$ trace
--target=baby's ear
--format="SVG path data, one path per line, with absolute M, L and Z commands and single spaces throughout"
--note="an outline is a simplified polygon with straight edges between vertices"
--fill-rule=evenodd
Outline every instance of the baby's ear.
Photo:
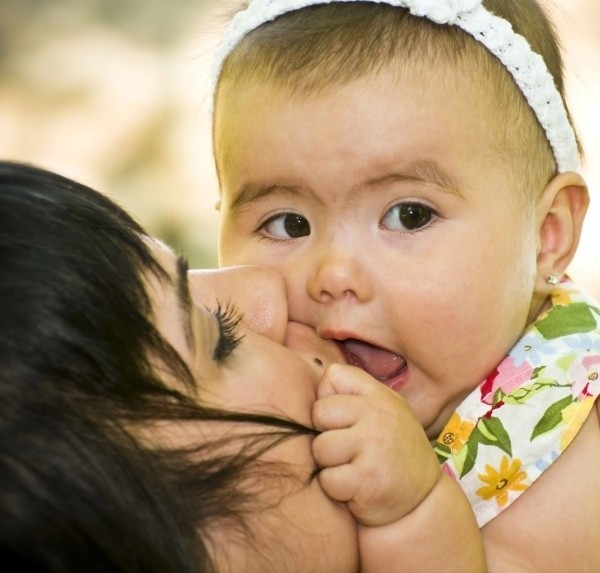
M 540 247 L 537 260 L 538 274 L 536 284 L 537 289 L 541 291 L 548 291 L 547 279 L 553 275 L 561 278 L 576 252 L 580 239 L 583 223 L 589 202 L 589 197 L 586 183 L 580 175 L 574 172 L 567 172 L 558 175 L 551 180 L 543 192 L 538 202 L 536 211 L 539 223 L 539 235 Z

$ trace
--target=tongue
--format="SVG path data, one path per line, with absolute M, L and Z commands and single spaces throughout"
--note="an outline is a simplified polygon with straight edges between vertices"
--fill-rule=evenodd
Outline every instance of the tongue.
M 343 343 L 345 348 L 352 356 L 353 364 L 363 369 L 374 377 L 381 381 L 389 379 L 397 375 L 403 370 L 406 365 L 405 359 L 398 355 L 366 343 L 354 340 L 348 340 Z

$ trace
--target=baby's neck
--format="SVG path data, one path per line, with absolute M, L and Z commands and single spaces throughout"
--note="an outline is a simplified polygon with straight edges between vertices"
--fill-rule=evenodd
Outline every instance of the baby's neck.
M 551 299 L 549 295 L 543 296 L 534 296 L 528 317 L 527 322 L 525 329 L 526 329 L 540 317 L 544 313 L 550 309 L 552 305 Z

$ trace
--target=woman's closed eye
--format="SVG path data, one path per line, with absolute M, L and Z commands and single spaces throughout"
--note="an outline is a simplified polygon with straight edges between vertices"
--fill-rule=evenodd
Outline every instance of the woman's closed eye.
M 310 224 L 306 218 L 299 214 L 290 212 L 280 213 L 271 217 L 260 226 L 259 231 L 263 231 L 270 238 L 285 240 L 297 238 L 310 235 Z
M 416 202 L 406 202 L 404 203 L 399 203 L 390 208 L 385 214 L 380 223 L 380 227 L 388 230 L 410 232 L 418 231 L 429 225 L 437 216 L 436 210 L 424 204 Z
M 230 303 L 222 304 L 218 301 L 217 308 L 211 311 L 217 319 L 219 330 L 219 337 L 217 342 L 213 351 L 213 359 L 219 363 L 224 360 L 233 353 L 243 339 L 243 334 L 240 333 L 240 323 L 242 319 L 242 314 Z

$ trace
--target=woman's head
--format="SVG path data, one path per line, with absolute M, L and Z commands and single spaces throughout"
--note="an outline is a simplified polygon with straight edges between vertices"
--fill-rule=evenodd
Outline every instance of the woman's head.
M 153 384 L 158 395 L 161 391 L 145 357 L 149 348 L 159 343 L 150 320 L 150 302 L 143 283 L 143 270 L 161 271 L 142 240 L 139 226 L 105 197 L 54 174 L 9 163 L 0 164 L 0 332 L 0 391 L 6 405 L 0 422 L 2 429 L 2 529 L 6 548 L 33 564 L 52 563 L 50 570 L 67 570 L 89 554 L 97 553 L 97 570 L 122 567 L 130 557 L 124 539 L 129 537 L 133 546 L 143 542 L 150 569 L 154 559 L 168 568 L 169 559 L 181 563 L 184 548 L 168 548 L 160 537 L 166 507 L 136 514 L 136 506 L 143 510 L 148 487 L 135 483 L 136 467 L 145 456 L 119 427 L 117 418 L 145 394 L 138 389 L 146 387 L 149 400 Z M 112 412 L 117 423 L 111 428 L 107 421 Z M 56 553 L 61 544 L 70 549 L 62 555 Z M 144 539 L 146 532 L 154 530 L 155 539 Z M 191 538 L 189 530 L 181 538 Z M 106 446 L 119 443 L 119 449 Z
M 186 393 L 197 403 L 214 411 L 204 413 L 203 424 L 193 421 L 149 428 L 143 435 L 152 442 L 191 447 L 198 456 L 213 455 L 214 441 L 232 455 L 233 464 L 247 463 L 243 456 L 259 458 L 241 474 L 236 488 L 228 483 L 229 491 L 238 493 L 228 516 L 222 514 L 224 500 L 217 499 L 212 503 L 218 513 L 212 521 L 210 534 L 203 532 L 211 541 L 210 549 L 221 570 L 242 571 L 305 571 L 352 572 L 357 567 L 353 525 L 345 507 L 328 501 L 315 478 L 315 468 L 310 452 L 311 411 L 319 378 L 328 363 L 342 360 L 339 351 L 333 344 L 323 344 L 312 329 L 300 324 L 287 322 L 287 306 L 283 281 L 275 272 L 264 268 L 241 267 L 218 271 L 186 271 L 185 262 L 159 243 L 154 242 L 150 247 L 168 276 L 168 280 L 152 275 L 148 284 L 156 326 L 191 371 L 195 386 Z M 178 380 L 171 377 L 169 381 L 183 390 Z M 209 448 L 198 448 L 198 443 L 210 444 Z M 293 429 L 297 437 L 288 440 Z M 230 519 L 241 514 L 244 520 Z
M 0 393 L 6 406 L 0 419 L 0 541 L 5 551 L 29 566 L 51 571 L 86 570 L 203 571 L 224 570 L 246 560 L 249 570 L 268 570 L 264 564 L 276 564 L 318 543 L 312 519 L 333 520 L 345 533 L 347 560 L 339 571 L 352 571 L 356 555 L 353 526 L 346 511 L 325 498 L 311 474 L 315 470 L 309 456 L 310 410 L 320 370 L 316 363 L 338 358 L 336 352 L 288 326 L 282 282 L 271 272 L 253 268 L 231 270 L 231 279 L 214 272 L 190 274 L 189 285 L 183 262 L 164 246 L 149 238 L 125 212 L 100 194 L 57 175 L 21 165 L 0 162 Z M 245 320 L 232 317 L 230 303 L 244 311 Z M 279 345 L 286 337 L 300 352 L 293 352 Z M 295 515 L 298 502 L 310 506 L 299 519 Z M 238 280 L 254 295 L 232 298 L 241 291 Z M 281 311 L 263 306 L 266 295 Z M 259 523 L 271 525 L 263 536 Z

